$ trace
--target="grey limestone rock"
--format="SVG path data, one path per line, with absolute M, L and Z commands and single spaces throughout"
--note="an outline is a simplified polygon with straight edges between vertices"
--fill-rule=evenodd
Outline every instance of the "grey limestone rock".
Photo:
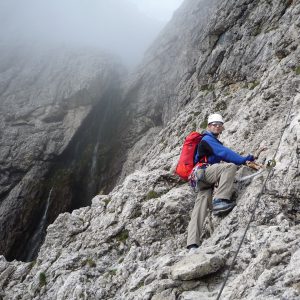
M 190 255 L 173 266 L 172 271 L 172 278 L 175 280 L 179 279 L 180 280 L 190 280 L 200 278 L 206 275 L 214 273 L 224 266 L 225 260 L 221 255 L 215 254 L 210 254 L 202 253 L 203 249 L 201 252 Z
M 147 63 L 129 81 L 124 93 L 125 104 L 130 103 L 128 117 L 137 116 L 126 127 L 129 131 L 122 136 L 128 144 L 135 144 L 140 159 L 127 163 L 123 173 L 125 178 L 108 194 L 97 195 L 89 206 L 60 215 L 48 228 L 46 238 L 35 263 L 29 264 L 0 260 L 0 289 L 4 299 L 130 299 L 174 299 L 215 299 L 229 268 L 256 204 L 256 209 L 221 299 L 299 299 L 300 196 L 299 167 L 300 113 L 299 75 L 300 53 L 298 48 L 300 5 L 298 1 L 213 1 L 204 23 L 200 22 L 201 5 L 209 2 L 192 0 L 185 2 L 146 59 Z M 269 149 L 261 153 L 257 162 L 264 163 L 275 157 L 277 164 L 274 169 L 248 181 L 237 183 L 235 198 L 238 205 L 224 218 L 209 216 L 203 234 L 203 242 L 199 250 L 213 256 L 219 253 L 225 265 L 213 273 L 193 280 L 182 280 L 171 275 L 174 268 L 187 259 L 186 231 L 195 196 L 187 184 L 178 180 L 173 173 L 184 138 L 191 131 L 204 129 L 206 116 L 212 111 L 222 113 L 225 119 L 225 130 L 221 138 L 225 145 L 242 154 L 253 153 L 264 145 Z M 143 139 L 147 131 L 152 140 L 142 151 Z M 182 45 L 179 36 L 164 40 L 164 34 L 171 37 L 173 31 L 183 34 Z M 21 281 L 13 274 L 19 267 L 23 275 Z M 156 88 L 166 85 L 165 95 Z M 246 166 L 241 166 L 239 172 L 244 173 Z
M 204 300 L 215 299 L 215 295 L 214 297 L 209 296 L 209 294 L 207 293 L 191 291 L 192 292 L 183 292 L 180 297 L 179 299 L 182 300 Z

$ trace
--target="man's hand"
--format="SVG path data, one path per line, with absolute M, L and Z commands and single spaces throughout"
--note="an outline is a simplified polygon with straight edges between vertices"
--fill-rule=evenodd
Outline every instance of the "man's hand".
M 260 170 L 263 166 L 262 165 L 252 161 L 246 161 L 246 165 L 251 168 L 256 170 Z

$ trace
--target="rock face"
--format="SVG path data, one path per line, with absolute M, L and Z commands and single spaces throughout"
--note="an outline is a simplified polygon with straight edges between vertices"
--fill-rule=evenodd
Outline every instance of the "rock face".
M 187 257 L 174 265 L 171 271 L 172 279 L 177 280 L 177 279 L 182 280 L 190 280 L 200 278 L 210 274 L 214 273 L 223 267 L 224 263 L 224 258 L 220 255 L 211 255 L 205 253 L 205 249 L 201 249 L 201 253 L 197 253 L 192 255 L 187 256 Z
M 125 84 L 124 99 L 129 117 L 126 122 L 130 121 L 126 130 L 123 135 L 124 145 L 128 145 L 127 148 L 132 148 L 134 144 L 134 155 L 128 154 L 129 158 L 124 165 L 123 171 L 120 177 L 120 182 L 135 169 L 136 163 L 145 152 L 145 148 L 149 148 L 153 142 L 153 138 L 156 134 L 191 98 L 197 94 L 193 89 L 191 77 L 195 77 L 196 63 L 199 58 L 199 44 L 205 33 L 203 30 L 215 8 L 218 1 L 214 0 L 210 1 L 197 1 L 192 0 L 184 2 L 182 6 L 178 9 L 173 18 L 146 53 L 144 61 L 138 68 L 135 73 L 130 76 Z M 141 135 L 145 136 L 144 141 L 136 143 L 141 137 Z
M 59 212 L 69 210 L 71 206 L 76 206 L 69 186 L 71 171 L 70 165 L 75 156 L 78 161 L 88 146 L 93 147 L 88 142 L 87 134 L 83 132 L 80 137 L 80 131 L 86 130 L 86 123 L 89 122 L 89 131 L 95 135 L 93 139 L 97 142 L 97 135 L 102 133 L 98 130 L 93 133 L 92 126 L 103 127 L 111 113 L 111 108 L 116 100 L 111 99 L 112 95 L 119 87 L 122 68 L 109 56 L 86 49 L 81 50 L 55 49 L 50 50 L 26 48 L 19 49 L 3 47 L 0 65 L 1 74 L 0 93 L 1 97 L 0 110 L 0 148 L 0 170 L 1 174 L 0 189 L 0 252 L 10 258 L 18 257 L 24 259 L 20 254 L 24 252 L 24 247 L 41 219 L 44 212 L 49 209 L 47 223 L 52 222 Z M 75 145 L 82 151 L 72 156 L 69 149 Z M 96 112 L 98 121 L 93 124 L 89 121 Z M 61 168 L 54 167 L 64 156 L 64 164 L 60 163 Z M 85 148 L 79 146 L 80 139 L 85 140 Z M 104 143 L 105 138 L 98 137 L 98 142 Z M 52 197 L 48 196 L 52 188 Z
M 299 299 L 300 228 L 299 197 L 300 86 L 300 51 L 298 47 L 300 26 L 300 3 L 296 1 L 253 1 L 245 0 L 213 1 L 204 9 L 205 1 L 190 0 L 185 2 L 170 24 L 179 24 L 185 20 L 183 28 L 169 26 L 150 52 L 145 64 L 135 75 L 137 80 L 129 81 L 124 100 L 130 110 L 129 117 L 136 113 L 136 119 L 131 121 L 123 134 L 129 144 L 141 137 L 131 152 L 125 165 L 122 176 L 136 169 L 107 195 L 97 195 L 90 206 L 60 215 L 53 224 L 48 227 L 45 241 L 35 262 L 28 263 L 0 261 L 0 285 L 3 299 L 205 299 L 216 299 L 257 201 L 257 208 L 222 295 L 222 299 Z M 250 180 L 236 184 L 237 205 L 230 214 L 223 218 L 208 216 L 203 234 L 203 243 L 198 254 L 188 258 L 192 266 L 199 264 L 197 257 L 217 257 L 218 264 L 203 262 L 205 273 L 199 274 L 199 268 L 192 269 L 186 278 L 174 273 L 187 257 L 185 246 L 187 225 L 195 196 L 187 184 L 179 181 L 173 174 L 184 137 L 192 130 L 204 128 L 207 113 L 221 111 L 226 121 L 222 139 L 225 144 L 239 152 L 252 153 L 262 146 L 268 146 L 268 150 L 261 153 L 258 161 L 263 163 L 274 157 L 277 162 L 276 168 Z M 182 32 L 183 44 L 178 37 L 172 42 L 163 36 L 172 36 L 173 32 Z M 164 98 L 157 89 L 165 83 L 167 88 Z M 184 53 L 192 53 L 193 60 L 183 61 Z M 250 172 L 244 165 L 237 176 Z M 207 16 L 207 22 L 202 22 L 199 13 Z M 168 46 L 163 54 L 154 50 Z M 162 62 L 168 54 L 172 55 L 166 64 Z M 183 70 L 169 77 L 177 67 Z M 149 136 L 151 143 L 145 142 L 145 136 Z

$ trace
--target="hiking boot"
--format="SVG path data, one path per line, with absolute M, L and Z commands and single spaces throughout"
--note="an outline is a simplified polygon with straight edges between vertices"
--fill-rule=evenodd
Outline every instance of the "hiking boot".
M 217 199 L 213 199 L 212 204 L 212 213 L 217 216 L 223 214 L 228 213 L 234 208 L 235 204 L 235 202 L 227 199 L 219 199 L 215 198 Z
M 192 245 L 188 245 L 187 248 L 188 249 L 190 249 L 195 248 L 195 249 L 199 248 L 199 245 L 195 244 L 190 244 Z
M 196 244 L 192 244 L 188 246 L 187 247 L 188 251 L 189 249 L 188 255 L 190 255 L 197 254 L 199 250 L 199 246 Z

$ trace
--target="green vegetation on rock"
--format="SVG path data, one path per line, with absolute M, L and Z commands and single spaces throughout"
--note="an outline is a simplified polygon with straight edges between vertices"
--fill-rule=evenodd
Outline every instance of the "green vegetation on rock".
M 153 190 L 149 191 L 146 197 L 146 200 L 155 199 L 153 198 L 158 198 L 159 196 L 159 194 Z
M 96 267 L 96 263 L 92 258 L 88 258 L 82 262 L 82 266 L 86 266 L 87 265 L 91 268 L 92 268 Z
M 129 231 L 125 229 L 123 230 L 118 234 L 116 236 L 117 241 L 125 243 L 129 236 Z
M 204 129 L 207 128 L 208 122 L 207 123 L 207 118 L 205 118 L 205 119 L 202 123 L 201 121 L 200 127 Z
M 251 91 L 253 89 L 261 83 L 258 81 L 253 81 L 255 82 L 250 82 L 248 85 L 248 87 Z
M 225 101 L 221 101 L 217 103 L 215 107 L 215 111 L 221 111 L 226 110 L 227 106 L 226 102 Z
M 46 285 L 46 274 L 43 272 L 42 271 L 39 275 L 39 283 L 41 287 Z

